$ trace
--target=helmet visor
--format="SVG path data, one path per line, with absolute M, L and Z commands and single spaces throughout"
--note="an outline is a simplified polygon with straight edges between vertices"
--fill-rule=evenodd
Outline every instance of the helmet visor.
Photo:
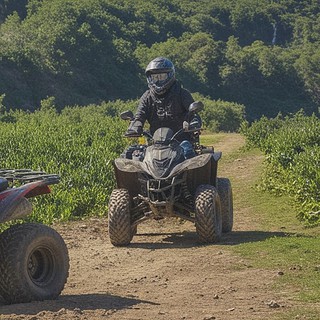
M 168 73 L 153 73 L 155 74 L 150 74 L 150 76 L 151 82 L 157 84 L 155 83 L 160 83 L 164 81 L 168 78 Z

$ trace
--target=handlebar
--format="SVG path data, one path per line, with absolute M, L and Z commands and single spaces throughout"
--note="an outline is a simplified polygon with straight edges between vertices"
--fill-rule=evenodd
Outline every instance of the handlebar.
M 196 132 L 201 130 L 201 128 L 186 129 L 182 128 L 181 128 L 172 136 L 171 141 L 172 141 L 180 134 L 184 132 L 187 133 L 191 133 Z M 144 136 L 150 139 L 153 139 L 153 137 L 148 131 L 144 131 L 140 134 L 136 133 L 125 135 L 128 138 L 138 138 L 142 136 Z

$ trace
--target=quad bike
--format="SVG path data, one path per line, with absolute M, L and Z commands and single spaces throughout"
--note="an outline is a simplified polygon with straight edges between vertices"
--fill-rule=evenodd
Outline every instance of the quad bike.
M 174 134 L 170 128 L 158 128 L 152 137 L 147 131 L 142 134 L 148 138 L 148 144 L 137 144 L 130 147 L 118 158 L 114 162 L 114 167 L 117 186 L 111 194 L 109 202 L 108 220 L 110 241 L 115 246 L 124 246 L 129 244 L 137 231 L 137 225 L 150 218 L 159 219 L 170 216 L 177 217 L 194 222 L 200 243 L 213 243 L 219 241 L 223 232 L 231 232 L 233 225 L 233 201 L 230 179 L 217 177 L 217 167 L 218 161 L 221 157 L 221 152 L 215 152 L 213 148 L 201 146 L 199 142 L 200 128 L 190 129 L 183 128 Z M 187 131 L 192 136 L 191 140 L 196 156 L 185 160 L 182 147 L 176 139 L 180 134 Z M 201 101 L 190 104 L 188 118 L 191 119 L 194 114 L 203 108 Z M 133 115 L 131 111 L 127 111 L 121 114 L 121 118 L 125 120 L 133 120 Z
M 63 289 L 68 277 L 69 267 L 69 258 L 67 248 L 62 238 L 56 231 L 49 227 L 38 223 L 18 223 L 13 225 L 0 234 L 0 294 L 6 303 L 15 303 L 28 302 L 36 300 L 44 300 L 57 298 Z M 46 174 L 43 172 L 36 172 L 28 169 L 14 170 L 0 170 L 0 223 L 23 218 L 32 212 L 32 205 L 28 199 L 39 195 L 51 193 L 49 185 L 59 183 L 59 175 Z

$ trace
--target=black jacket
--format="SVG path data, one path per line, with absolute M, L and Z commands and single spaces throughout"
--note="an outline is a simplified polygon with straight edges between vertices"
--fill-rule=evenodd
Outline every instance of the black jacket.
M 176 81 L 168 91 L 162 96 L 155 95 L 150 89 L 145 92 L 140 99 L 139 104 L 134 119 L 129 128 L 129 129 L 138 131 L 141 130 L 146 120 L 150 125 L 150 133 L 153 134 L 159 127 L 166 127 L 170 128 L 175 132 L 182 128 L 183 121 L 188 121 L 192 120 L 186 118 L 189 106 L 194 100 L 189 91 L 181 87 L 181 85 Z M 199 116 L 196 116 L 200 123 L 201 123 Z M 188 135 L 179 139 L 184 138 L 188 139 Z

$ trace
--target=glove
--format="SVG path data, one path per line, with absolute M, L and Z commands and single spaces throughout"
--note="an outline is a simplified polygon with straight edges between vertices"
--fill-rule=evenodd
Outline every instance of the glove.
M 189 123 L 187 121 L 183 121 L 183 125 L 182 126 L 184 131 L 188 131 L 189 127 Z
M 193 130 L 200 129 L 201 127 L 201 120 L 200 123 L 196 117 L 195 119 L 193 119 L 190 123 L 186 121 L 183 121 L 183 125 L 182 126 L 184 131 L 187 132 L 191 130 Z
M 137 137 L 141 136 L 142 132 L 142 130 L 141 128 L 138 132 L 138 130 L 128 129 L 125 133 L 124 135 L 127 137 Z
M 137 137 L 141 136 L 143 131 L 142 128 L 141 122 L 137 122 L 133 121 L 130 124 L 130 125 L 125 134 L 126 137 Z
M 190 121 L 189 126 L 189 130 L 191 130 L 200 129 L 202 125 L 202 122 L 200 117 L 198 116 L 196 116 Z

